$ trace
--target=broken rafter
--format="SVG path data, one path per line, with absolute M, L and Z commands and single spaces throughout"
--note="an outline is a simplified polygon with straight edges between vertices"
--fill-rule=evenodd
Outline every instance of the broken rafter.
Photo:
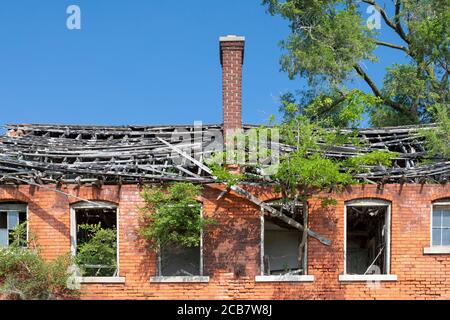
M 218 136 L 222 137 L 222 126 L 218 125 L 142 126 L 76 126 L 54 125 L 6 125 L 7 134 L 0 137 L 0 175 L 28 172 L 27 178 L 39 178 L 46 183 L 57 182 L 62 179 L 69 181 L 80 175 L 83 181 L 102 179 L 105 184 L 115 184 L 120 180 L 124 183 L 149 183 L 163 181 L 189 181 L 199 183 L 211 183 L 210 174 L 199 167 L 212 152 L 206 147 L 211 143 L 218 143 L 217 151 L 223 151 L 223 144 Z M 330 147 L 323 145 L 324 155 L 333 159 L 341 159 L 376 150 L 393 151 L 399 153 L 391 169 L 374 166 L 366 166 L 367 173 L 354 176 L 362 182 L 415 182 L 424 178 L 428 181 L 445 182 L 449 180 L 450 172 L 449 159 L 434 159 L 432 164 L 426 165 L 420 164 L 420 160 L 427 152 L 416 126 L 397 127 L 359 130 L 358 135 L 367 143 L 360 147 L 348 145 Z M 283 155 L 293 151 L 293 146 L 281 143 L 271 142 Z M 187 160 L 179 155 L 173 148 L 183 151 L 189 149 L 191 159 Z M 245 124 L 244 132 L 259 127 Z M 258 180 L 260 176 L 253 174 L 249 181 Z M 433 125 L 427 125 L 421 129 L 433 129 Z M 343 130 L 344 134 L 354 130 Z M 42 179 L 39 174 L 43 175 L 47 179 Z
M 287 224 L 301 231 L 305 231 L 305 228 L 299 223 L 261 200 L 260 199 L 244 189 L 236 185 L 232 185 L 234 186 L 227 187 L 224 192 L 221 193 L 220 198 L 224 195 L 227 190 L 231 189 L 251 202 L 257 205 L 270 215 L 272 217 L 278 218 Z M 191 161 L 195 161 L 196 163 L 201 169 L 210 174 L 213 175 L 212 170 L 183 152 L 179 149 L 175 147 L 170 145 L 171 144 L 165 141 L 163 142 L 180 154 L 180 156 L 184 157 Z M 308 229 L 306 230 L 308 235 L 314 237 L 322 243 L 326 245 L 331 245 L 331 241 L 318 233 Z M 217 181 L 217 177 L 213 176 L 212 178 Z
M 243 196 L 250 201 L 255 204 L 259 206 L 272 217 L 278 218 L 287 224 L 303 232 L 306 229 L 302 225 L 293 219 L 284 214 L 278 210 L 267 204 L 247 191 L 243 189 L 238 186 L 232 186 L 231 189 L 237 193 Z M 308 235 L 318 240 L 322 243 L 326 245 L 331 245 L 331 241 L 325 237 L 314 231 L 307 228 Z

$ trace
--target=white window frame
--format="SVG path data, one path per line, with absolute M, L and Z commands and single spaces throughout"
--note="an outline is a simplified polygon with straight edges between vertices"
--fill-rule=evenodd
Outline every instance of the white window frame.
M 105 277 L 79 277 L 79 281 L 82 283 L 125 283 L 125 277 L 120 277 L 120 246 L 119 248 L 120 241 L 119 206 L 109 202 L 103 201 L 84 201 L 75 203 L 70 206 L 70 228 L 71 250 L 72 256 L 75 257 L 76 255 L 77 241 L 77 233 L 76 210 L 79 209 L 102 209 L 100 208 L 115 209 L 116 211 L 116 250 L 117 276 Z
M 162 263 L 161 251 L 159 247 L 156 253 L 157 257 L 157 275 L 150 278 L 150 282 L 161 283 L 208 283 L 211 278 L 208 276 L 204 276 L 203 247 L 203 240 L 204 232 L 202 227 L 200 234 L 200 243 L 199 247 L 200 253 L 199 271 L 200 275 L 196 276 L 165 276 L 161 275 Z M 203 204 L 200 210 L 200 215 L 203 219 Z
M 391 273 L 391 229 L 392 203 L 386 200 L 369 198 L 358 199 L 346 201 L 344 205 L 344 270 L 343 274 L 339 275 L 339 281 L 343 282 L 374 281 L 397 281 L 397 276 Z M 362 275 L 357 275 L 347 274 L 347 208 L 353 206 L 382 207 L 387 207 L 386 214 L 386 242 L 387 246 L 386 251 L 386 274 Z
M 13 211 L 18 212 L 23 211 L 23 208 L 25 208 L 26 220 L 26 239 L 27 245 L 28 247 L 29 235 L 29 207 L 27 203 L 21 203 L 20 201 L 16 202 L 15 201 L 11 201 L 11 203 L 1 203 L 0 201 L 0 207 L 1 211 L 8 211 L 6 212 Z
M 450 254 L 450 245 L 439 246 L 437 245 L 433 245 L 433 215 L 434 207 L 437 206 L 450 206 L 450 199 L 447 199 L 443 200 L 434 202 L 431 204 L 430 215 L 430 238 L 429 247 L 425 247 L 423 252 L 425 255 L 442 254 Z
M 313 282 L 316 278 L 312 275 L 308 275 L 308 238 L 305 244 L 305 261 L 303 262 L 305 271 L 305 275 L 264 275 L 264 246 L 265 220 L 265 216 L 264 211 L 261 207 L 260 218 L 260 275 L 255 277 L 255 282 Z

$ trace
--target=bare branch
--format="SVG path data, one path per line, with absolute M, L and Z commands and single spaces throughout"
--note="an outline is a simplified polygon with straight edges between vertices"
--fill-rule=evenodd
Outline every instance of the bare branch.
M 382 41 L 375 40 L 375 43 L 378 45 L 384 46 L 392 48 L 401 50 L 407 53 L 409 53 L 408 48 L 406 48 L 406 47 L 394 44 Z
M 364 79 L 369 86 L 373 92 L 377 97 L 383 97 L 381 92 L 374 82 L 370 78 L 367 74 L 361 67 L 360 65 L 356 64 L 354 64 L 354 68 L 359 75 Z

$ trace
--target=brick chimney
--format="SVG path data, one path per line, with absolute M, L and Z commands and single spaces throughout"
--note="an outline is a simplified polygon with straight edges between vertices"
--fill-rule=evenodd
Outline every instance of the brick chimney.
M 222 68 L 222 87 L 223 109 L 224 138 L 226 142 L 226 136 L 232 134 L 238 130 L 242 129 L 242 67 L 244 59 L 244 55 L 245 37 L 232 35 L 227 35 L 229 36 L 220 37 L 220 57 Z

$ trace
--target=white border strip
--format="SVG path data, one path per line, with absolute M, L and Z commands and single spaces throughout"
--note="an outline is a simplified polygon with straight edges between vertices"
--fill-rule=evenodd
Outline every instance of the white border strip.
M 91 284 L 99 283 L 104 284 L 109 284 L 107 283 L 116 284 L 125 284 L 125 277 L 79 277 L 79 279 L 80 283 Z
M 210 279 L 209 276 L 156 276 L 150 278 L 150 282 L 159 283 L 208 283 Z
M 450 254 L 450 246 L 434 246 L 430 247 L 425 247 L 423 253 L 423 254 L 427 255 L 440 254 Z
M 347 274 L 343 275 L 339 275 L 339 281 L 344 282 L 355 282 L 374 281 L 397 281 L 398 279 L 397 275 L 384 274 L 366 275 L 350 275 Z
M 255 278 L 255 282 L 314 282 L 316 278 L 312 275 L 271 275 L 269 276 L 256 276 Z

